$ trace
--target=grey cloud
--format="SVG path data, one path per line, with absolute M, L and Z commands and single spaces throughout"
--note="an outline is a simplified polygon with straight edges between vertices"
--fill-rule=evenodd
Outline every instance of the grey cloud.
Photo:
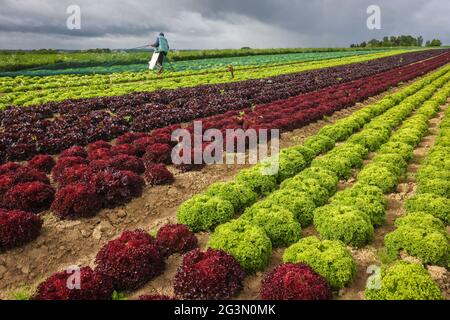
M 401 34 L 423 35 L 426 40 L 436 36 L 450 45 L 450 20 L 447 15 L 450 10 L 450 1 L 446 0 L 255 0 L 167 0 L 161 1 L 149 0 L 100 0 L 96 1 L 82 0 L 0 0 L 0 47 L 9 48 L 38 48 L 42 47 L 73 48 L 105 47 L 124 48 L 137 46 L 147 42 L 160 31 L 165 31 L 170 39 L 173 48 L 215 48 L 238 47 L 246 45 L 254 47 L 288 47 L 347 46 L 352 43 L 388 35 Z M 371 31 L 366 28 L 366 7 L 371 4 L 378 4 L 382 11 L 382 30 Z M 67 17 L 66 9 L 69 4 L 79 4 L 82 11 L 82 30 L 68 30 L 65 25 Z

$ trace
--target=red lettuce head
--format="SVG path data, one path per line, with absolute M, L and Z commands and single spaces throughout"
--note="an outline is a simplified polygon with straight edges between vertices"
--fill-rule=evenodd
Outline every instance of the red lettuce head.
M 122 144 L 114 146 L 110 149 L 113 156 L 118 155 L 124 154 L 132 156 L 136 156 L 137 155 L 137 151 L 135 147 L 131 144 Z
M 80 183 L 66 185 L 56 193 L 55 199 L 51 207 L 55 214 L 62 219 L 75 219 L 81 217 L 92 217 L 102 208 L 102 202 L 92 186 Z
M 136 149 L 137 155 L 141 157 L 145 154 L 146 150 L 149 146 L 154 144 L 156 143 L 154 139 L 150 137 L 144 137 L 133 141 L 133 145 L 134 145 Z
M 55 190 L 50 185 L 39 182 L 28 182 L 19 184 L 9 189 L 3 196 L 3 207 L 10 209 L 15 209 L 29 212 L 38 213 L 49 208 L 54 198 Z
M 97 160 L 108 160 L 112 157 L 112 153 L 110 149 L 111 148 L 98 148 L 89 151 L 88 158 L 90 161 Z
M 157 240 L 160 251 L 163 256 L 167 257 L 175 253 L 184 253 L 193 249 L 198 246 L 198 242 L 196 237 L 193 232 L 189 230 L 188 226 L 181 224 L 170 224 L 164 226 L 160 228 L 156 236 L 156 240 Z
M 36 182 L 34 181 L 41 182 L 47 184 L 51 183 L 50 182 L 50 181 L 46 175 L 46 174 L 42 172 L 32 168 L 26 167 L 22 167 L 18 169 L 13 173 L 11 173 L 12 176 L 14 181 L 14 185 L 21 183 L 32 182 Z
M 0 175 L 13 173 L 18 169 L 23 167 L 23 166 L 17 163 L 13 162 L 7 162 L 7 163 L 0 165 Z
M 174 280 L 174 289 L 177 297 L 185 299 L 200 299 L 211 300 L 228 299 L 238 292 L 242 287 L 242 281 L 245 275 L 244 271 L 235 258 L 222 250 L 209 249 L 205 252 L 195 249 L 189 252 L 184 256 L 182 265 L 177 270 Z
M 30 242 L 39 236 L 43 222 L 42 222 L 41 218 L 34 214 L 33 213 L 15 210 L 9 211 L 0 209 L 0 251 L 6 250 L 20 246 Z
M 167 133 L 161 132 L 162 133 L 154 132 L 151 136 L 151 137 L 156 143 L 167 144 L 172 146 L 176 145 L 177 142 L 171 140 L 171 133 Z
M 266 275 L 262 281 L 260 295 L 263 300 L 324 300 L 331 299 L 331 290 L 329 285 L 325 279 L 316 273 L 308 266 L 304 264 L 285 263 L 278 266 L 272 271 Z
M 126 154 L 119 154 L 110 159 L 110 163 L 113 168 L 120 170 L 125 170 L 133 172 L 137 174 L 142 174 L 145 172 L 145 168 L 144 163 L 141 159 L 135 156 L 131 156 Z
M 114 289 L 113 286 L 112 279 L 105 275 L 95 272 L 89 267 L 82 267 L 79 271 L 79 287 L 77 288 L 75 281 L 77 279 L 74 273 L 75 271 L 69 270 L 56 273 L 50 276 L 49 278 L 39 285 L 35 294 L 32 300 L 111 300 Z
M 59 158 L 55 166 L 53 167 L 52 172 L 52 176 L 54 181 L 60 181 L 61 176 L 66 168 L 72 167 L 76 165 L 85 164 L 85 165 L 90 164 L 88 160 L 82 157 L 62 157 L 64 158 Z
M 95 150 L 98 149 L 109 149 L 113 146 L 107 142 L 103 140 L 98 140 L 88 145 L 88 152 L 90 153 Z
M 122 135 L 117 138 L 116 143 L 118 145 L 124 144 L 128 144 L 132 143 L 136 140 L 143 138 L 148 137 L 148 135 L 144 133 L 133 133 L 129 132 Z
M 145 174 L 145 178 L 150 185 L 160 185 L 170 183 L 172 183 L 174 180 L 173 174 L 167 169 L 165 165 L 160 163 L 161 164 L 151 164 L 147 165 L 147 168 Z
M 167 164 L 171 163 L 171 151 L 172 149 L 170 145 L 166 144 L 159 143 L 155 143 L 155 144 L 148 146 L 145 153 L 143 157 L 145 164 L 165 163 Z
M 59 178 L 58 182 L 60 187 L 62 187 L 66 185 L 81 182 L 86 182 L 89 176 L 90 170 L 90 166 L 85 164 L 79 164 L 69 167 L 65 168 Z
M 85 158 L 87 157 L 87 153 L 85 149 L 83 147 L 79 146 L 74 146 L 70 148 L 63 151 L 59 156 L 59 158 L 68 157 L 78 157 Z
M 6 192 L 15 186 L 22 183 L 33 182 L 41 182 L 45 184 L 50 184 L 50 181 L 44 173 L 35 169 L 27 167 L 20 166 L 14 171 L 10 171 L 0 176 L 0 206 L 4 196 Z
M 153 130 L 152 135 L 153 136 L 157 136 L 161 134 L 171 135 L 173 131 L 178 130 L 176 129 L 181 129 L 181 125 L 179 124 L 174 124 L 172 125 L 160 128 Z
M 105 170 L 106 169 L 111 168 L 111 165 L 109 160 L 94 160 L 89 163 L 89 169 L 91 173 L 94 173 Z
M 110 168 L 93 174 L 90 179 L 90 184 L 94 186 L 97 194 L 101 196 L 104 202 L 104 206 L 111 208 L 128 202 L 133 198 L 141 196 L 145 182 L 141 176 L 129 171 L 121 171 Z
M 161 273 L 164 267 L 164 261 L 159 252 L 156 240 L 143 230 L 136 230 L 134 231 L 126 231 L 122 233 L 120 237 L 107 243 L 98 253 L 96 257 L 96 262 L 97 266 L 96 271 L 109 276 L 113 279 L 114 288 L 117 290 L 133 290 L 142 286 L 151 279 Z
M 48 155 L 37 155 L 27 162 L 28 167 L 33 168 L 42 172 L 46 173 L 50 173 L 52 169 L 55 165 L 55 161 L 52 156 Z
M 14 179 L 13 175 L 9 174 L 2 174 L 4 175 L 0 175 L 0 204 L 1 206 L 1 201 L 4 194 L 5 193 L 13 186 L 14 186 Z

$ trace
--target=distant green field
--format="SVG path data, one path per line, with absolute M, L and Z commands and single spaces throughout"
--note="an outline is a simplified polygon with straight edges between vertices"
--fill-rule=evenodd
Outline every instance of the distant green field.
M 408 50 L 392 50 L 388 51 L 379 51 L 363 54 L 359 54 L 341 57 L 331 57 L 305 61 L 274 61 L 259 65 L 239 66 L 235 67 L 235 75 L 233 79 L 226 68 L 208 68 L 197 70 L 175 71 L 168 71 L 159 76 L 149 70 L 141 72 L 121 72 L 109 74 L 88 74 L 82 75 L 66 74 L 40 77 L 34 76 L 0 77 L 0 102 L 0 109 L 9 105 L 22 105 L 27 106 L 40 104 L 52 101 L 62 101 L 68 99 L 90 98 L 104 96 L 118 96 L 134 92 L 149 92 L 161 89 L 174 89 L 182 87 L 190 87 L 199 85 L 214 84 L 270 77 L 279 75 L 367 61 L 408 52 Z M 334 53 L 315 53 L 316 56 L 343 54 L 335 51 Z M 191 63 L 201 63 L 203 60 L 198 60 Z M 279 57 L 279 54 L 272 57 Z
M 76 51 L 51 53 L 39 52 L 13 51 L 0 51 L 0 72 L 21 70 L 34 68 L 53 69 L 57 69 L 111 65 L 146 64 L 151 53 L 149 50 L 115 50 L 110 52 L 88 52 Z M 300 53 L 356 51 L 379 50 L 386 50 L 390 48 L 287 48 L 281 49 L 234 49 L 212 50 L 193 50 L 171 51 L 167 57 L 172 61 L 178 61 L 211 58 L 217 58 L 236 57 L 260 55 Z
M 218 68 L 223 68 L 230 64 L 236 67 L 251 66 L 260 66 L 272 64 L 280 64 L 298 61 L 314 61 L 362 55 L 374 53 L 374 50 L 359 50 L 355 51 L 316 52 L 274 54 L 244 56 L 217 58 L 210 58 L 190 60 L 172 61 L 169 63 L 165 62 L 166 70 L 175 71 L 208 70 Z M 42 67 L 15 71 L 0 72 L 0 77 L 35 76 L 78 75 L 109 74 L 127 72 L 142 72 L 148 70 L 148 61 L 151 56 L 152 52 L 148 52 L 144 62 L 133 64 L 122 64 L 108 63 L 103 65 L 95 66 L 72 67 L 55 69 Z M 376 53 L 390 51 L 393 50 L 377 50 Z

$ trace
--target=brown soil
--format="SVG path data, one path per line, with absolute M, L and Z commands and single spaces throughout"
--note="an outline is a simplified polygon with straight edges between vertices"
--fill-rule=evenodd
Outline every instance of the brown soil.
M 176 179 L 172 185 L 145 188 L 143 196 L 119 208 L 102 210 L 95 218 L 72 221 L 60 221 L 49 212 L 42 213 L 44 223 L 41 237 L 26 246 L 0 254 L 0 298 L 10 297 L 11 292 L 20 289 L 25 285 L 33 287 L 54 272 L 62 270 L 70 265 L 94 265 L 95 255 L 102 246 L 125 230 L 129 229 L 142 228 L 148 231 L 154 231 L 168 222 L 175 222 L 175 214 L 178 206 L 193 195 L 202 191 L 213 182 L 231 180 L 243 166 L 231 165 L 211 165 L 197 172 L 180 173 L 173 170 Z M 316 133 L 325 125 L 345 117 L 366 105 L 407 85 L 403 84 L 400 88 L 393 89 L 379 96 L 370 98 L 364 103 L 337 112 L 329 117 L 288 133 L 282 134 L 279 147 L 284 148 L 301 143 L 305 138 Z M 165 273 L 154 279 L 139 291 L 130 294 L 130 298 L 134 298 L 144 293 L 158 292 L 168 294 L 172 293 L 172 281 L 174 273 L 181 262 L 180 255 L 174 255 L 168 259 Z M 364 287 L 366 266 L 376 260 L 371 248 L 355 251 L 355 258 L 358 262 L 358 275 L 351 289 L 340 292 L 343 299 L 360 299 L 360 289 Z M 262 273 L 245 278 L 244 289 L 236 298 L 241 299 L 257 299 Z M 281 262 L 282 248 L 273 251 L 269 270 Z M 197 234 L 202 248 L 206 244 L 208 237 L 207 233 Z M 304 236 L 317 234 L 312 226 L 302 231 Z

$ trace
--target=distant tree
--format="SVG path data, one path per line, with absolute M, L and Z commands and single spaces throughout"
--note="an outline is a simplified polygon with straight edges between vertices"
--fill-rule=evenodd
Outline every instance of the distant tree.
M 246 47 L 242 47 L 241 50 L 251 50 L 251 47 L 245 46 Z
M 51 54 L 57 53 L 57 51 L 53 49 L 34 49 L 36 50 L 31 50 L 32 53 Z
M 438 39 L 432 39 L 431 41 L 427 41 L 427 42 L 426 46 L 429 47 L 438 47 L 442 45 L 442 42 Z
M 392 46 L 399 46 L 400 43 L 398 38 L 395 36 L 391 36 L 390 39 L 391 44 L 392 42 Z
M 389 47 L 393 46 L 392 42 L 388 39 L 390 38 L 386 36 L 384 38 L 383 36 L 382 46 L 385 47 Z
M 352 44 L 351 47 L 397 47 L 401 46 L 402 47 L 423 46 L 424 40 L 422 36 L 417 37 L 417 38 L 410 35 L 400 35 L 398 36 L 389 36 L 391 37 L 386 36 L 381 39 L 383 40 L 372 39 L 367 42 L 363 42 L 359 44 Z M 441 41 L 437 39 L 435 39 L 426 42 L 426 46 L 440 46 L 442 45 Z
M 107 48 L 98 48 L 94 49 L 89 49 L 84 52 L 93 53 L 110 53 L 111 51 L 111 49 Z
M 381 46 L 381 43 L 376 39 L 372 39 L 366 44 L 370 47 L 377 47 Z
M 422 38 L 424 37 L 420 36 L 417 38 L 417 45 L 421 47 L 423 44 L 424 39 Z

